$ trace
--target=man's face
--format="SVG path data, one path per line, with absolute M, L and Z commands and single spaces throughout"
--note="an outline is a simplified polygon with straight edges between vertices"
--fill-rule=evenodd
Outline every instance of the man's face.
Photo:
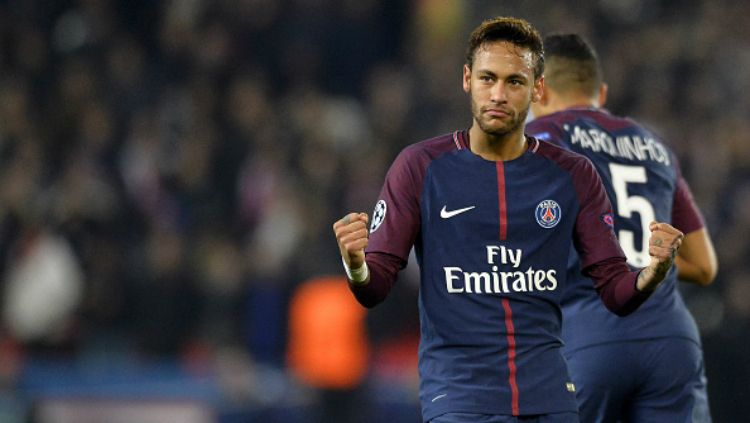
M 482 44 L 475 52 L 472 70 L 464 65 L 463 84 L 464 90 L 471 95 L 472 114 L 475 121 L 485 133 L 495 136 L 503 136 L 519 129 L 525 122 L 531 102 L 539 100 L 543 85 L 543 78 L 534 79 L 534 62 L 532 53 L 527 49 L 520 48 L 508 42 L 499 41 Z

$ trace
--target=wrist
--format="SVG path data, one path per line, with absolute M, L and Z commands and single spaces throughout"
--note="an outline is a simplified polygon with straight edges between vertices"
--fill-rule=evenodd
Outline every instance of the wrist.
M 349 266 L 342 257 L 342 263 L 348 278 L 353 284 L 365 284 L 369 277 L 369 270 L 366 261 L 363 261 L 362 265 L 354 269 Z
M 653 290 L 649 289 L 647 281 L 648 277 L 646 274 L 647 272 L 646 268 L 642 268 L 638 273 L 636 278 L 636 282 L 635 287 L 637 292 L 649 292 Z
M 659 274 L 659 273 L 649 266 L 641 269 L 636 280 L 636 290 L 642 292 L 653 292 L 664 278 L 664 276 Z

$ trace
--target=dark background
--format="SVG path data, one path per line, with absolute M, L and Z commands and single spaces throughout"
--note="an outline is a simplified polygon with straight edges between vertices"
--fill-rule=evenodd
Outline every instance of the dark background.
M 166 414 L 196 406 L 202 411 L 182 421 L 311 421 L 320 403 L 354 412 L 349 421 L 418 421 L 415 342 L 418 335 L 415 270 L 411 265 L 388 300 L 366 316 L 366 333 L 373 356 L 366 375 L 353 391 L 331 392 L 301 381 L 287 365 L 289 303 L 298 287 L 311 277 L 343 273 L 330 224 L 349 210 L 371 211 L 388 165 L 401 148 L 412 142 L 470 125 L 469 102 L 461 88 L 461 69 L 468 32 L 485 18 L 508 15 L 526 18 L 543 33 L 579 31 L 598 48 L 610 91 L 608 109 L 643 121 L 674 148 L 719 252 L 720 272 L 714 285 L 704 289 L 683 285 L 683 294 L 701 328 L 713 415 L 716 422 L 735 422 L 750 414 L 750 284 L 750 240 L 750 77 L 750 3 L 738 1 L 614 0 L 543 1 L 399 0 L 41 1 L 0 1 L 0 395 L 0 418 L 10 422 L 119 421 L 152 421 L 134 414 L 145 406 L 165 406 Z

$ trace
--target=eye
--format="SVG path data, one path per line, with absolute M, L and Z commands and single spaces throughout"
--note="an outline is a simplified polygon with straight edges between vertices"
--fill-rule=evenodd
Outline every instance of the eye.
M 479 80 L 484 82 L 488 82 L 492 81 L 492 77 L 488 75 L 480 75 L 479 78 Z
M 512 79 L 508 82 L 512 85 L 524 85 L 524 81 L 520 79 Z

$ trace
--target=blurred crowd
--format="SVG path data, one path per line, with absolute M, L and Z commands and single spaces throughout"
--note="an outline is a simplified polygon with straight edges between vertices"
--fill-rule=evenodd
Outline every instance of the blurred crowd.
M 702 330 L 714 420 L 730 422 L 750 413 L 750 349 L 746 339 L 750 327 L 750 167 L 750 25 L 750 3 L 731 0 L 614 0 L 501 2 L 485 0 L 171 0 L 160 2 L 144 0 L 0 0 L 0 389 L 0 407 L 27 410 L 29 369 L 42 362 L 78 363 L 85 370 L 125 362 L 170 362 L 189 374 L 218 374 L 220 395 L 236 408 L 283 404 L 289 397 L 277 386 L 308 388 L 289 371 L 290 305 L 302 285 L 319 276 L 343 274 L 330 225 L 348 210 L 371 211 L 390 161 L 406 144 L 470 125 L 469 105 L 459 82 L 468 32 L 485 18 L 506 14 L 526 18 L 542 32 L 579 32 L 599 50 L 610 91 L 608 109 L 644 121 L 675 150 L 720 254 L 720 273 L 714 285 L 704 290 L 684 285 L 683 293 Z M 402 385 L 408 413 L 416 409 L 414 365 L 418 332 L 415 273 L 411 264 L 387 302 L 363 317 L 368 349 L 372 358 L 354 397 L 331 396 L 337 401 L 359 401 L 375 389 L 372 380 L 385 380 L 386 391 Z

